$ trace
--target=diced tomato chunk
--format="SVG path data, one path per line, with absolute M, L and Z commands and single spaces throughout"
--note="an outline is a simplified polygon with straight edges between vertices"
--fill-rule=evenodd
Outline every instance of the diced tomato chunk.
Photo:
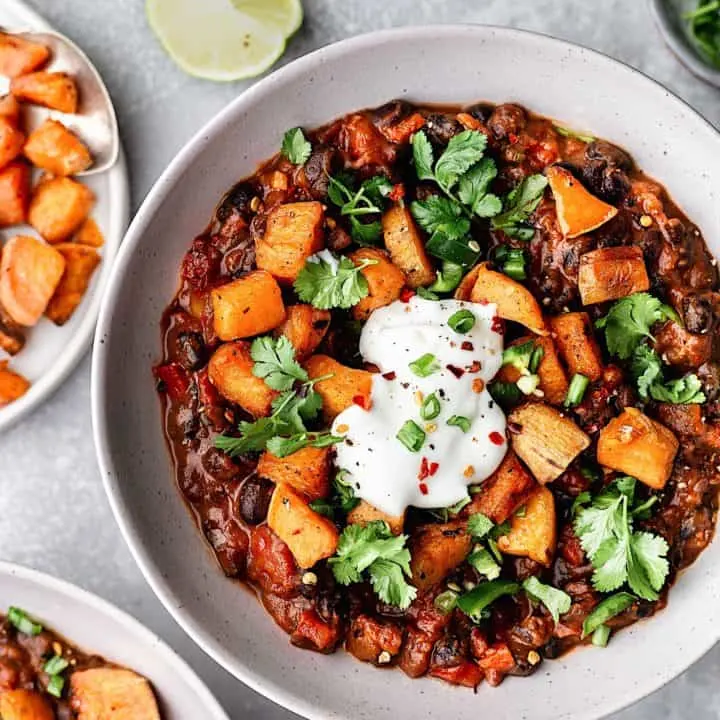
M 478 662 L 484 671 L 495 670 L 499 672 L 506 673 L 513 669 L 515 665 L 515 661 L 507 644 L 502 643 L 495 643 L 488 648 Z
M 180 400 L 187 395 L 190 385 L 190 379 L 187 371 L 178 363 L 173 362 L 155 367 L 154 373 L 159 383 L 159 392 L 166 392 L 169 398 L 174 401 Z
M 291 642 L 296 645 L 323 652 L 329 652 L 333 650 L 339 639 L 339 633 L 337 627 L 332 627 L 320 617 L 316 610 L 308 609 L 300 613 L 297 625 L 291 636 Z
M 467 661 L 457 666 L 451 667 L 435 667 L 430 670 L 430 675 L 438 678 L 452 684 L 473 688 L 480 684 L 484 676 L 482 669 L 475 663 L 471 661 Z

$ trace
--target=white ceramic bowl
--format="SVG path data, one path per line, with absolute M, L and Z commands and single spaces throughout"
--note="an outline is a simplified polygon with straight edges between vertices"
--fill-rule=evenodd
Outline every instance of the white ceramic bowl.
M 664 182 L 719 254 L 720 135 L 685 103 L 639 73 L 597 53 L 553 39 L 514 30 L 475 26 L 446 26 L 383 31 L 330 46 L 290 64 L 248 90 L 195 137 L 162 176 L 130 228 L 103 305 L 96 338 L 93 372 L 93 412 L 97 447 L 109 498 L 127 541 L 150 584 L 173 616 L 214 659 L 259 692 L 307 717 L 385 720 L 451 717 L 455 720 L 475 720 L 478 716 L 548 720 L 596 718 L 627 705 L 659 687 L 697 660 L 720 637 L 720 543 L 713 543 L 672 591 L 668 610 L 615 636 L 607 649 L 585 648 L 548 663 L 530 679 L 508 679 L 499 689 L 481 687 L 478 695 L 431 680 L 410 680 L 399 671 L 381 671 L 341 653 L 323 657 L 293 648 L 254 598 L 222 575 L 177 491 L 163 434 L 150 366 L 161 354 L 159 319 L 177 286 L 179 264 L 193 237 L 204 228 L 223 192 L 278 150 L 283 131 L 296 125 L 315 127 L 354 109 L 377 105 L 396 97 L 428 102 L 517 101 L 568 126 L 588 130 L 628 148 L 641 167 Z
M 47 575 L 12 564 L 0 562 L 0 613 L 6 613 L 9 606 L 17 606 L 82 650 L 99 655 L 110 661 L 134 670 L 148 678 L 152 683 L 162 707 L 164 720 L 228 720 L 227 716 L 202 682 L 182 659 L 156 636 L 133 619 L 105 601 L 83 590 Z

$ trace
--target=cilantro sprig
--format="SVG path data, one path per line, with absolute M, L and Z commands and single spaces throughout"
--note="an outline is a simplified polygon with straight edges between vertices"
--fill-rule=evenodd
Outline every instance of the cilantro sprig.
M 294 282 L 294 288 L 301 301 L 310 303 L 318 309 L 329 309 L 336 308 L 347 309 L 355 305 L 369 293 L 368 283 L 362 273 L 365 268 L 377 264 L 377 260 L 364 259 L 357 266 L 348 258 L 344 256 L 331 263 L 317 255 L 310 257 Z
M 563 591 L 550 585 L 544 584 L 534 576 L 526 578 L 521 585 L 530 598 L 543 604 L 549 611 L 555 623 L 559 622 L 559 617 L 570 610 L 572 602 L 571 597 Z
M 639 395 L 646 400 L 650 397 L 656 401 L 675 404 L 703 404 L 706 400 L 699 378 L 694 374 L 689 374 L 681 378 L 668 381 L 665 380 L 663 364 L 657 352 L 653 349 L 646 345 L 641 345 L 634 350 L 631 366 L 631 371 L 637 385 Z
M 406 610 L 418 594 L 416 589 L 405 580 L 411 577 L 410 562 L 410 553 L 406 546 L 407 535 L 393 536 L 387 523 L 383 521 L 373 521 L 364 526 L 348 525 L 343 531 L 339 540 L 336 555 L 329 559 L 328 563 L 337 582 L 343 585 L 348 585 L 368 579 L 379 598 L 384 602 Z
M 269 336 L 264 336 L 255 339 L 252 343 L 250 352 L 254 363 L 252 371 L 255 376 L 262 378 L 269 387 L 275 390 L 284 391 L 291 389 L 296 381 L 304 382 L 308 380 L 308 375 L 304 368 L 296 361 L 294 348 L 288 338 L 283 336 L 276 339 Z
M 281 149 L 281 154 L 285 157 L 292 163 L 296 165 L 304 165 L 311 153 L 312 147 L 310 143 L 306 138 L 301 128 L 297 127 L 286 131 L 283 137 Z
M 375 245 L 382 232 L 381 221 L 361 222 L 360 217 L 371 215 L 378 215 L 383 212 L 386 199 L 390 194 L 393 188 L 392 184 L 383 174 L 364 180 L 356 191 L 354 187 L 354 179 L 348 174 L 340 174 L 329 178 L 328 196 L 331 201 L 340 208 L 340 214 L 349 218 L 352 239 L 360 245 Z
M 541 201 L 548 183 L 547 179 L 541 173 L 525 177 L 504 199 L 501 213 L 495 215 L 492 220 L 492 228 L 501 230 L 508 236 L 522 240 L 531 240 L 535 231 L 527 222 Z
M 319 499 L 311 502 L 310 507 L 317 512 L 335 521 L 335 519 L 338 513 L 347 514 L 359 504 L 360 500 L 355 494 L 352 486 L 346 479 L 348 472 L 344 469 L 339 469 L 334 477 L 332 485 L 332 493 L 330 499 Z
M 633 510 L 644 512 L 647 502 L 634 509 L 636 480 L 625 476 L 616 480 L 592 500 L 590 505 L 579 511 L 574 523 L 575 531 L 594 568 L 592 579 L 594 588 L 601 592 L 612 592 L 627 584 L 641 598 L 651 601 L 658 599 L 658 593 L 664 584 L 669 571 L 667 556 L 668 544 L 661 536 L 647 532 L 633 530 Z

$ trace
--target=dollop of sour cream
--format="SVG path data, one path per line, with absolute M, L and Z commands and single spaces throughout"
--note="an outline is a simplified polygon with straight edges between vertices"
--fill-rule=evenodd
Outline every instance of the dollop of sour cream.
M 505 415 L 485 389 L 502 365 L 503 337 L 495 306 L 453 300 L 431 301 L 415 296 L 407 302 L 397 301 L 374 312 L 364 326 L 360 341 L 360 351 L 365 361 L 376 365 L 380 372 L 373 376 L 370 408 L 352 405 L 334 420 L 333 433 L 345 437 L 337 446 L 337 466 L 347 471 L 346 481 L 352 485 L 356 495 L 387 514 L 398 517 L 409 506 L 424 508 L 443 508 L 458 503 L 468 496 L 467 486 L 483 481 L 499 466 L 507 450 Z M 420 450 L 412 451 L 396 436 L 408 419 L 414 421 L 426 434 Z M 452 329 L 448 321 L 460 310 L 471 311 L 475 324 L 464 334 Z M 435 371 L 422 378 L 410 368 L 413 362 L 428 354 L 433 356 Z M 426 420 L 421 417 L 421 405 L 433 393 L 439 402 L 440 410 L 436 418 Z M 465 428 L 447 422 L 460 417 Z

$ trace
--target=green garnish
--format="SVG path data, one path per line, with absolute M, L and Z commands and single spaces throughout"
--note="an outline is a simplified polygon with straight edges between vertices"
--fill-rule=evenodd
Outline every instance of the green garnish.
M 473 620 L 477 622 L 483 619 L 483 611 L 492 603 L 499 598 L 506 595 L 514 595 L 521 589 L 518 583 L 506 580 L 498 579 L 486 582 L 478 585 L 470 591 L 458 597 L 456 606 Z
M 536 372 L 544 356 L 544 349 L 541 344 L 536 346 L 534 341 L 531 340 L 524 343 L 507 347 L 503 352 L 502 359 L 502 365 L 511 365 L 522 373 L 528 373 L 532 374 Z
M 65 679 L 62 675 L 56 674 L 50 676 L 46 690 L 47 693 L 57 698 L 61 698 L 65 684 Z
M 475 325 L 476 319 L 473 313 L 467 309 L 461 309 L 452 314 L 448 320 L 448 324 L 451 329 L 460 334 L 467 334 Z
M 55 675 L 63 672 L 69 665 L 69 661 L 61 656 L 55 655 L 45 663 L 42 670 L 49 675 Z
M 412 420 L 408 420 L 403 425 L 398 432 L 396 437 L 406 448 L 412 452 L 418 452 L 422 447 L 426 438 L 426 434 L 424 430 Z
M 592 498 L 590 491 L 581 491 L 578 495 L 574 500 L 571 507 L 571 517 L 574 518 L 576 517 L 578 512 L 586 505 L 591 502 Z
M 627 582 L 632 590 L 642 598 L 651 601 L 657 600 L 659 591 L 665 583 L 669 570 L 667 556 L 668 544 L 661 536 L 642 531 L 634 531 L 632 509 L 635 499 L 635 478 L 623 477 L 615 480 L 593 499 L 590 505 L 581 509 L 574 522 L 574 528 L 583 548 L 594 567 L 592 579 L 594 588 L 601 592 L 611 592 L 618 589 Z
M 580 404 L 590 383 L 589 378 L 576 372 L 573 376 L 569 385 L 564 404 L 564 408 L 569 408 L 574 407 Z
M 703 58 L 713 66 L 720 68 L 720 0 L 700 0 L 696 9 L 682 16 L 689 21 L 689 33 L 695 45 Z
M 377 264 L 377 260 L 364 259 L 356 267 L 350 259 L 344 256 L 338 259 L 336 267 L 315 255 L 307 261 L 294 283 L 294 288 L 301 301 L 310 303 L 318 309 L 349 309 L 369 294 L 368 282 L 362 274 L 362 269 Z
M 416 289 L 417 296 L 423 299 L 433 301 L 437 301 L 441 299 L 436 293 L 432 291 L 427 288 L 421 286 Z
M 436 356 L 430 353 L 426 353 L 408 365 L 410 370 L 419 377 L 427 377 L 439 371 L 441 368 Z
M 528 596 L 537 601 L 542 603 L 549 611 L 555 623 L 559 622 L 559 617 L 570 610 L 572 602 L 571 596 L 559 589 L 541 582 L 534 575 L 526 579 L 522 584 L 522 586 Z
M 305 138 L 302 128 L 296 127 L 285 132 L 282 142 L 281 153 L 286 158 L 292 163 L 296 165 L 304 165 L 311 153 L 312 149 L 310 142 Z
M 506 197 L 503 204 L 503 212 L 492 219 L 493 228 L 501 230 L 508 236 L 523 240 L 529 240 L 533 237 L 535 230 L 528 223 L 529 218 L 541 201 L 548 183 L 544 175 L 536 174 L 525 177 Z
M 450 590 L 447 590 L 437 596 L 434 601 L 434 606 L 444 614 L 449 614 L 455 608 L 457 603 L 458 593 Z
M 602 600 L 585 619 L 583 625 L 583 637 L 586 637 L 594 632 L 609 620 L 622 612 L 631 606 L 637 600 L 634 596 L 625 592 L 621 592 L 613 595 Z
M 407 582 L 405 577 L 411 578 L 410 561 L 410 553 L 406 546 L 407 535 L 392 536 L 388 524 L 383 521 L 373 521 L 364 526 L 350 524 L 344 529 L 339 539 L 336 555 L 329 559 L 328 563 L 337 582 L 343 585 L 362 582 L 367 576 L 375 592 L 382 601 L 405 610 L 416 597 L 417 590 Z
M 601 625 L 593 632 L 591 640 L 593 645 L 597 647 L 606 647 L 608 643 L 611 631 L 607 625 Z
M 8 611 L 7 617 L 10 623 L 20 632 L 26 635 L 34 636 L 40 634 L 43 630 L 43 626 L 35 621 L 23 610 L 17 607 L 10 607 Z
M 319 499 L 309 503 L 310 507 L 316 512 L 334 520 L 338 512 L 346 514 L 353 510 L 359 504 L 360 499 L 356 497 L 354 490 L 351 484 L 345 480 L 348 473 L 343 469 L 339 469 L 333 479 L 332 494 L 329 500 L 325 499 Z
M 382 233 L 382 226 L 380 220 L 375 220 L 368 223 L 361 222 L 360 218 L 371 215 L 378 215 L 383 212 L 385 200 L 392 190 L 393 185 L 385 176 L 379 175 L 364 181 L 357 191 L 353 188 L 353 180 L 351 176 L 345 174 L 329 177 L 328 198 L 341 209 L 341 215 L 349 218 L 352 238 L 360 245 L 374 245 Z
M 643 292 L 630 295 L 615 302 L 611 307 L 607 315 L 596 321 L 595 328 L 604 329 L 606 342 L 609 352 L 623 359 L 629 358 L 640 344 L 647 338 L 652 338 L 650 330 L 655 323 L 668 319 L 679 323 L 679 318 L 673 309 L 648 293 Z
M 494 522 L 484 514 L 478 512 L 470 515 L 468 519 L 468 532 L 476 539 L 483 539 L 495 526 Z
M 632 357 L 631 370 L 636 382 L 640 397 L 647 400 L 651 396 L 655 401 L 676 404 L 700 404 L 706 402 L 706 397 L 702 390 L 701 382 L 695 374 L 690 374 L 678 379 L 665 381 L 662 361 L 656 351 L 644 344 L 636 348 Z
M 445 260 L 442 264 L 442 268 L 436 272 L 436 279 L 433 284 L 428 287 L 429 291 L 440 293 L 445 293 L 453 291 L 459 284 L 464 274 L 464 270 L 463 266 Z
M 554 127 L 557 133 L 564 137 L 572 138 L 577 139 L 585 143 L 590 143 L 594 142 L 595 138 L 593 136 L 575 131 L 568 128 L 556 125 Z
M 507 245 L 500 245 L 496 250 L 494 254 L 494 262 L 503 273 L 516 280 L 520 281 L 525 280 L 527 276 L 526 269 L 526 258 L 525 251 L 519 248 L 512 248 Z
M 488 385 L 488 389 L 494 401 L 505 409 L 509 409 L 518 403 L 521 398 L 521 391 L 515 383 L 511 383 L 495 381 Z
M 424 398 L 420 411 L 420 415 L 423 420 L 428 421 L 437 418 L 441 411 L 441 406 L 438 398 L 434 392 Z
M 283 335 L 276 339 L 269 336 L 256 338 L 252 343 L 250 352 L 254 363 L 252 370 L 254 375 L 263 379 L 268 387 L 280 391 L 285 391 L 291 389 L 296 381 L 308 381 L 308 374 L 295 359 L 295 350 L 288 338 Z
M 447 425 L 451 426 L 455 426 L 461 429 L 464 433 L 468 432 L 471 426 L 471 421 L 467 417 L 456 415 L 452 415 L 447 421 Z
M 467 559 L 467 562 L 480 574 L 487 578 L 487 580 L 495 580 L 500 576 L 501 568 L 492 555 L 486 548 L 480 548 L 471 553 Z

